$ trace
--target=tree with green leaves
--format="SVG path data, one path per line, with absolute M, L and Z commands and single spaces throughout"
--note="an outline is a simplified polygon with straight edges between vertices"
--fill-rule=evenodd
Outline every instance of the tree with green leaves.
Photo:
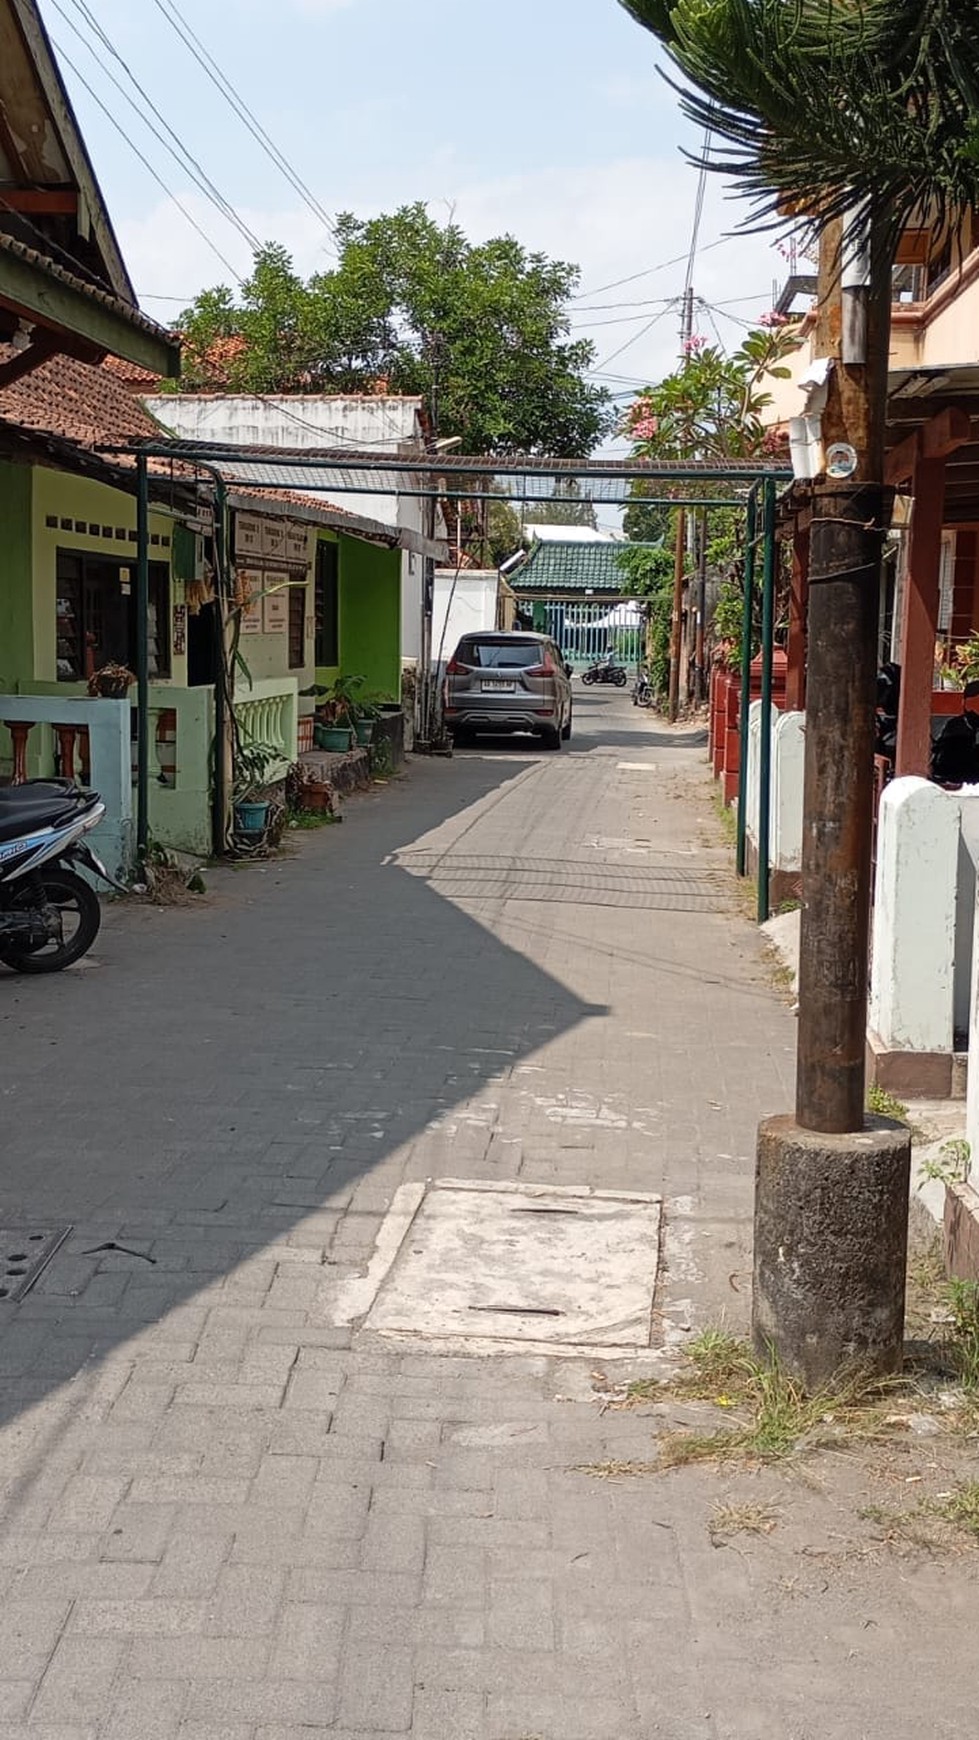
M 608 431 L 613 422 L 608 395 L 587 378 L 595 354 L 589 342 L 571 338 L 568 302 L 579 281 L 578 267 L 527 250 L 510 235 L 474 245 L 453 221 L 440 225 L 420 203 L 368 221 L 345 214 L 337 220 L 338 261 L 333 268 L 303 281 L 284 247 L 269 245 L 256 254 L 251 275 L 237 294 L 224 286 L 201 293 L 179 322 L 184 338 L 184 370 L 178 391 L 373 393 L 381 389 L 423 397 L 435 431 L 459 436 L 464 450 L 472 453 L 588 455 Z
M 730 354 L 694 336 L 677 368 L 656 385 L 642 389 L 627 410 L 622 430 L 631 439 L 636 457 L 681 461 L 716 461 L 760 457 L 782 451 L 782 440 L 762 420 L 772 401 L 766 382 L 791 376 L 785 360 L 799 346 L 798 336 L 791 324 L 776 317 L 748 333 L 736 351 Z
M 799 344 L 792 324 L 774 317 L 748 334 L 733 355 L 692 338 L 678 367 L 657 384 L 641 390 L 625 414 L 621 431 L 630 438 L 635 457 L 679 461 L 767 458 L 783 452 L 782 438 L 763 422 L 772 399 L 765 382 L 790 375 L 785 360 Z M 664 548 L 647 552 L 638 547 L 630 556 L 626 567 L 650 601 L 649 655 L 655 693 L 662 693 L 669 662 L 668 646 L 673 600 L 675 515 L 667 508 L 645 506 L 640 497 L 626 510 L 625 527 L 630 536 L 643 542 L 662 542 Z M 719 607 L 726 637 L 740 644 L 744 589 L 736 564 L 743 518 L 730 510 L 715 510 L 709 519 L 708 569 L 720 582 Z M 695 489 L 708 501 L 720 486 L 683 484 L 685 496 Z M 656 648 L 666 648 L 659 663 Z M 644 483 L 639 487 L 648 492 L 654 485 Z
M 833 218 L 854 220 L 858 229 L 872 226 L 891 253 L 902 231 L 919 221 L 951 226 L 979 194 L 979 31 L 973 0 L 619 0 L 626 10 L 661 42 L 682 79 L 681 108 L 711 139 L 707 160 L 751 198 L 755 223 L 780 223 L 789 209 L 825 223 Z
M 594 503 L 590 496 L 582 496 L 580 484 L 576 478 L 564 479 L 555 479 L 555 490 L 551 500 L 531 501 L 524 503 L 523 516 L 524 524 L 561 525 L 597 529 L 597 516 Z

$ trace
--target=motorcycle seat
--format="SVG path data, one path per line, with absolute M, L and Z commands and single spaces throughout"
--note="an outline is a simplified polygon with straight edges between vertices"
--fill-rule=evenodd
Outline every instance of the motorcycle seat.
M 20 803 L 15 806 L 0 806 L 0 843 L 10 841 L 44 828 L 62 826 L 76 817 L 86 806 L 80 806 L 77 798 L 61 798 L 40 800 L 33 803 Z
M 79 797 L 87 794 L 71 780 L 56 778 L 39 778 L 20 783 L 0 786 L 0 808 L 16 805 L 20 806 L 37 804 L 42 801 L 58 802 L 68 797 Z

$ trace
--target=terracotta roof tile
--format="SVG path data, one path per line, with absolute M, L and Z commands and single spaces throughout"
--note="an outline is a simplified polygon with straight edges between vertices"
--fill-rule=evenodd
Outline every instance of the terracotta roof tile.
M 56 355 L 0 391 L 0 419 L 43 436 L 52 436 L 84 449 L 149 439 L 167 440 L 166 432 L 120 376 L 127 367 L 90 366 L 66 355 Z M 349 522 L 352 528 L 380 533 L 383 528 L 315 494 L 236 483 L 231 486 L 235 495 L 261 508 L 262 500 L 316 510 L 326 523 Z M 182 479 L 192 479 L 195 469 L 185 461 L 175 461 L 174 473 Z M 169 474 L 170 464 L 164 457 L 149 460 L 151 471 Z M 129 455 L 107 455 L 113 465 L 129 469 L 135 463 Z M 10 352 L 10 347 L 0 345 L 0 363 Z M 391 527 L 391 539 L 397 541 L 397 529 Z
M 131 391 L 138 393 L 154 393 L 158 390 L 162 377 L 157 373 L 144 368 L 123 358 L 107 355 L 99 366 L 123 382 Z
M 87 447 L 161 437 L 161 426 L 113 373 L 65 355 L 56 355 L 0 390 L 0 419 Z M 0 347 L 0 361 L 9 353 L 9 347 Z

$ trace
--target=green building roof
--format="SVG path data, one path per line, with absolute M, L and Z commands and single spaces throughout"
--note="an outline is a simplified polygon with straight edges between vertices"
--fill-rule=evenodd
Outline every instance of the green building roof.
M 508 582 L 517 596 L 559 596 L 591 593 L 618 596 L 623 596 L 626 577 L 618 561 L 623 546 L 616 542 L 582 542 L 569 539 L 565 541 L 543 541 L 535 543 L 523 565 L 508 575 Z

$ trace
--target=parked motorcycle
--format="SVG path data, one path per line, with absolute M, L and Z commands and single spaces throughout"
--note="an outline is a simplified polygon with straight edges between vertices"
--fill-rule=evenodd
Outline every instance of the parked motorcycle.
M 654 698 L 648 670 L 642 666 L 637 675 L 632 692 L 632 699 L 635 706 L 646 708 L 652 707 Z
M 80 789 L 69 780 L 51 779 L 0 788 L 0 961 L 21 973 L 49 973 L 65 969 L 91 948 L 100 928 L 101 910 L 97 892 L 72 866 L 82 866 L 115 888 L 117 884 L 83 837 L 105 817 L 105 806 L 98 794 Z
M 939 783 L 950 786 L 979 783 L 979 716 L 974 709 L 979 700 L 979 683 L 970 683 L 964 688 L 962 713 L 952 715 L 934 726 L 931 756 L 931 777 Z M 890 662 L 878 672 L 875 752 L 893 765 L 896 759 L 901 683 L 900 667 Z
M 593 662 L 582 674 L 582 683 L 589 686 L 595 684 L 610 684 L 620 688 L 625 687 L 628 681 L 628 673 L 626 667 L 616 662 L 613 656 L 610 654 Z

